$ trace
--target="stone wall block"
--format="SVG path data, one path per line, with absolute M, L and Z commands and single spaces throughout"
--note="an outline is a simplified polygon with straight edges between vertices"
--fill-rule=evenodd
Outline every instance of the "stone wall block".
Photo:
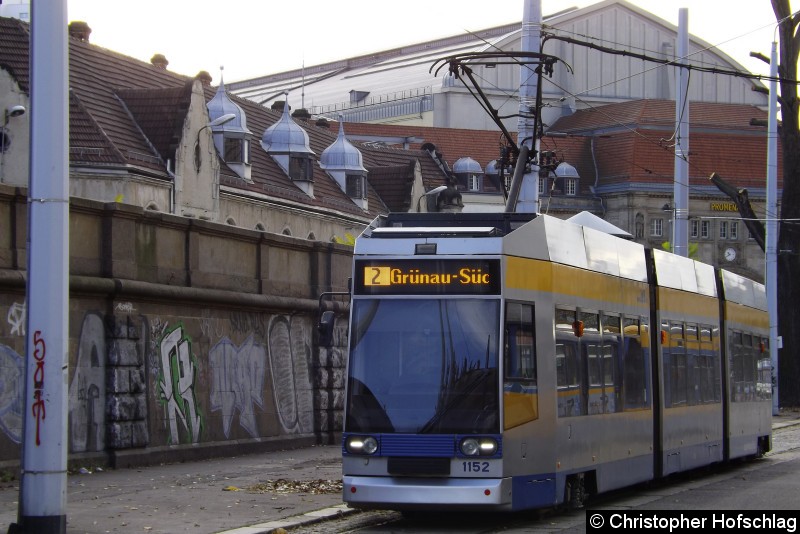
M 107 414 L 111 421 L 119 422 L 122 421 L 131 421 L 137 419 L 136 414 L 137 406 L 136 397 L 131 395 L 111 395 L 107 397 Z
M 108 394 L 125 394 L 131 392 L 130 381 L 130 372 L 127 368 L 121 367 L 109 367 L 106 372 L 107 378 L 106 389 Z
M 130 424 L 131 430 L 131 447 L 146 447 L 149 443 L 149 432 L 147 426 L 146 421 L 135 421 Z
M 139 322 L 134 316 L 128 315 L 127 318 L 127 339 L 138 340 L 140 336 L 140 327 Z
M 110 343 L 108 351 L 108 363 L 113 366 L 139 366 L 143 364 L 142 357 L 139 353 L 135 340 L 121 339 L 115 339 Z
M 130 422 L 115 422 L 108 425 L 107 446 L 112 449 L 122 449 L 131 447 L 132 426 Z
M 117 316 L 113 315 L 106 316 L 106 325 L 109 337 L 116 339 L 124 339 L 128 337 L 128 325 L 127 316 L 121 315 Z
M 143 368 L 137 368 L 133 369 L 129 369 L 130 393 L 136 394 L 145 392 L 146 390 L 145 373 Z
M 147 401 L 146 396 L 144 393 L 135 395 L 134 394 L 135 406 L 133 417 L 134 420 L 142 420 L 146 419 L 147 415 Z

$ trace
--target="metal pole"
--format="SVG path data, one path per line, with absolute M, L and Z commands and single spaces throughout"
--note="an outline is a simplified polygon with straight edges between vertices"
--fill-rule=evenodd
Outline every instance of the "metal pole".
M 766 270 L 765 275 L 769 317 L 770 346 L 773 392 L 772 403 L 773 415 L 777 415 L 779 411 L 778 384 L 778 350 L 780 346 L 780 339 L 778 335 L 777 276 L 778 218 L 777 193 L 777 82 L 778 69 L 777 50 L 777 42 L 773 41 L 771 49 L 768 121 L 766 220 L 765 230 L 766 238 Z
M 688 257 L 688 219 L 689 197 L 688 159 L 689 153 L 689 100 L 688 96 L 689 80 L 688 69 L 677 67 L 676 108 L 676 119 L 677 135 L 675 147 L 674 217 L 673 225 L 672 250 L 677 255 Z M 677 48 L 678 61 L 685 62 L 689 53 L 688 38 L 688 8 L 679 8 L 679 18 Z
M 536 106 L 538 87 L 538 76 L 531 66 L 522 64 L 520 68 L 519 107 L 520 117 L 518 121 L 518 141 L 520 145 L 525 144 L 529 150 L 537 150 L 538 155 L 539 141 L 534 139 L 537 134 L 536 129 L 536 118 L 540 111 Z M 541 0 L 525 0 L 524 4 L 521 37 L 521 50 L 527 52 L 541 52 L 541 31 L 542 15 Z M 519 188 L 519 195 L 513 211 L 538 213 L 539 197 L 539 169 L 538 165 L 531 165 L 531 172 L 524 175 Z
M 45 534 L 66 533 L 66 518 L 68 375 L 68 199 L 68 83 L 67 0 L 37 1 L 32 3 L 31 57 L 31 111 L 28 264 L 26 361 L 24 416 L 18 525 L 14 525 L 14 532 Z

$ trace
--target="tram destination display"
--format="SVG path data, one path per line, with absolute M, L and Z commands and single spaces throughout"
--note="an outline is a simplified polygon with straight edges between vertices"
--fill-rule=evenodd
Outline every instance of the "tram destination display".
M 395 259 L 384 260 L 357 260 L 355 264 L 354 290 L 355 294 L 372 295 L 387 295 L 391 294 L 404 295 L 418 294 L 427 295 L 436 294 L 499 295 L 501 286 L 500 273 L 500 261 L 496 259 L 477 260 L 473 259 L 402 260 Z

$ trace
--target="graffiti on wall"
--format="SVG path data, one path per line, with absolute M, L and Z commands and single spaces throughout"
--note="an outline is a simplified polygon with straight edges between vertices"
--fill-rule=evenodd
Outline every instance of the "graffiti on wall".
M 7 315 L 7 319 L 8 323 L 11 327 L 10 335 L 25 336 L 26 310 L 25 302 L 21 304 L 14 302 L 9 308 Z
M 279 419 L 285 433 L 304 433 L 313 431 L 313 397 L 309 380 L 309 363 L 311 348 L 308 342 L 310 338 L 301 320 L 295 317 L 275 316 L 270 321 L 268 331 L 269 363 L 271 372 L 274 397 Z
M 0 428 L 7 437 L 15 443 L 20 443 L 22 438 L 23 395 L 24 379 L 24 359 L 11 348 L 0 344 Z
M 197 373 L 197 360 L 191 349 L 191 339 L 184 334 L 183 324 L 179 323 L 176 327 L 166 332 L 159 345 L 160 367 L 157 382 L 159 401 L 165 409 L 169 427 L 171 444 L 179 444 L 181 433 L 186 437 L 185 441 L 192 443 L 199 442 L 203 424 L 195 393 L 195 385 Z
M 240 426 L 253 437 L 259 437 L 255 407 L 263 408 L 263 395 L 266 367 L 266 351 L 264 346 L 254 342 L 254 334 L 250 335 L 240 346 L 236 346 L 226 335 L 209 351 L 209 364 L 211 371 L 210 410 L 222 412 L 223 431 L 226 438 L 230 437 L 230 430 L 233 419 L 238 411 Z
M 84 315 L 77 351 L 77 357 L 69 390 L 69 423 L 71 447 L 72 452 L 100 451 L 104 449 L 105 437 L 105 361 L 107 349 L 103 316 L 95 311 Z
M 42 422 L 46 419 L 46 402 L 44 396 L 45 391 L 44 389 L 46 349 L 46 345 L 44 337 L 40 330 L 35 330 L 33 337 L 33 357 L 36 364 L 33 376 L 33 397 L 34 401 L 32 407 L 31 414 L 35 421 L 35 445 L 38 447 L 41 443 L 41 434 L 40 434 Z

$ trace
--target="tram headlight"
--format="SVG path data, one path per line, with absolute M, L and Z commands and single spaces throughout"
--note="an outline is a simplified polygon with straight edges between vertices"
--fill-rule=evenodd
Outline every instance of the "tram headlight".
M 477 438 L 469 437 L 461 440 L 459 447 L 462 454 L 466 456 L 489 456 L 493 455 L 497 452 L 498 446 L 497 442 L 495 439 L 487 437 L 479 437 Z
M 353 454 L 372 455 L 378 450 L 378 443 L 377 439 L 371 436 L 348 436 L 345 443 L 345 447 L 349 453 Z

